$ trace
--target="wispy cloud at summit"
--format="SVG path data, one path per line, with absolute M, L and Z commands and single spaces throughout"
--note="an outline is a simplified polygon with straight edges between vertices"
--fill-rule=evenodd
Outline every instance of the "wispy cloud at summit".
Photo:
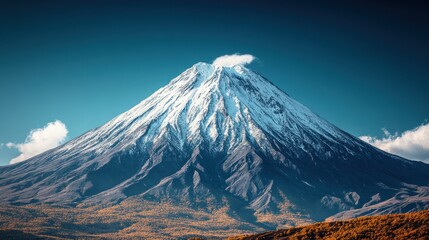
M 238 65 L 244 65 L 242 66 L 249 64 L 255 60 L 257 58 L 250 54 L 242 54 L 244 55 L 237 54 L 233 54 L 231 55 L 224 55 L 219 57 L 214 60 L 212 64 L 218 66 L 232 67 Z

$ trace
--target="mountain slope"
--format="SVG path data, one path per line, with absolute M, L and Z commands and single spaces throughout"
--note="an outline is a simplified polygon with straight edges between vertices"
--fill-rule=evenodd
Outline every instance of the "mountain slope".
M 415 210 L 428 206 L 429 165 L 419 162 L 411 161 L 380 151 L 330 124 L 290 97 L 260 75 L 241 66 L 221 67 L 199 62 L 136 106 L 105 124 L 61 146 L 43 153 L 24 162 L 0 168 L 0 201 L 4 203 L 23 204 L 35 203 L 70 204 L 114 204 L 130 197 L 155 201 L 166 201 L 207 209 L 227 207 L 231 216 L 269 228 L 299 224 L 303 221 L 319 221 L 337 213 L 382 204 L 384 213 Z M 388 204 L 390 199 L 405 191 L 417 199 L 417 204 L 404 201 L 399 209 Z

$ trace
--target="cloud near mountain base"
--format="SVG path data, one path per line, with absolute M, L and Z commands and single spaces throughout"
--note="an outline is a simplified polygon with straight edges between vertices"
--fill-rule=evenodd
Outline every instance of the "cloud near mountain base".
M 426 123 L 415 128 L 411 130 L 408 130 L 400 134 L 396 133 L 392 135 L 392 134 L 385 129 L 383 129 L 384 133 L 384 137 L 380 139 L 375 137 L 368 136 L 364 136 L 358 137 L 362 140 L 370 144 L 387 152 L 401 156 L 405 158 L 415 160 L 419 160 L 424 162 L 429 163 L 429 123 Z
M 31 130 L 24 143 L 17 143 L 19 144 L 8 142 L 10 143 L 4 144 L 9 148 L 14 148 L 18 150 L 21 154 L 15 158 L 10 161 L 11 164 L 21 162 L 26 160 L 45 151 L 56 147 L 64 142 L 67 136 L 68 132 L 65 124 L 58 120 L 47 124 L 42 128 L 35 129 Z

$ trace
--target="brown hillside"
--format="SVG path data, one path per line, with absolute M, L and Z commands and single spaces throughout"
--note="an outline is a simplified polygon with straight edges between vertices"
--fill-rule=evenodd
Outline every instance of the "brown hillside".
M 232 240 L 269 239 L 291 239 L 289 240 L 300 239 L 408 239 L 429 239 L 429 209 L 414 213 L 387 215 L 383 216 L 363 217 L 347 221 L 327 222 L 319 223 L 302 227 L 298 227 L 267 232 L 259 234 L 233 237 L 228 239 Z

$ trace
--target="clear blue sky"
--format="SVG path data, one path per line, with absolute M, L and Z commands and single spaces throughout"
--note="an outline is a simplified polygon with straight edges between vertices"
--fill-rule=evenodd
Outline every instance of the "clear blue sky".
M 220 55 L 236 53 L 249 53 L 259 58 L 248 67 L 265 76 L 290 95 L 329 121 L 356 136 L 365 135 L 380 136 L 383 126 L 393 132 L 414 128 L 429 118 L 429 21 L 428 8 L 423 1 L 403 1 L 386 3 L 370 1 L 262 1 L 180 1 L 127 1 L 60 1 L 1 1 L 0 6 L 0 143 L 23 142 L 29 131 L 57 119 L 67 124 L 70 139 L 98 126 L 132 107 L 196 62 L 211 62 Z M 4 164 L 19 153 L 3 146 L 0 150 L 0 164 Z

